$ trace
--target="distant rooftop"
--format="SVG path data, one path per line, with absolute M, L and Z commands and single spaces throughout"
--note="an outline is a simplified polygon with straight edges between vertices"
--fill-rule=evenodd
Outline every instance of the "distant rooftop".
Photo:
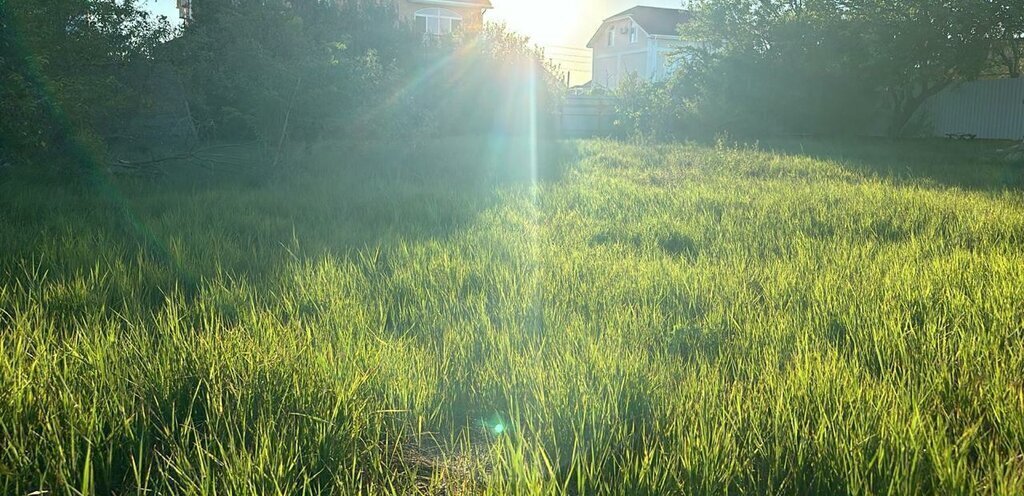
M 413 3 L 460 6 L 468 6 L 479 7 L 489 9 L 493 8 L 490 0 L 409 0 Z
M 689 22 L 692 18 L 692 12 L 682 9 L 664 8 L 644 6 L 637 6 L 605 19 L 605 22 L 622 17 L 631 17 L 647 34 L 655 36 L 678 36 L 678 25 Z

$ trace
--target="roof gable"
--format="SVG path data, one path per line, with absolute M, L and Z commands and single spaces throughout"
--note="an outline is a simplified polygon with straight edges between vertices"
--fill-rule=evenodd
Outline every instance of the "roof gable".
M 467 7 L 476 7 L 485 9 L 489 9 L 493 8 L 490 0 L 409 0 L 410 3 L 431 5 L 444 6 Z
M 651 36 L 678 36 L 678 25 L 688 23 L 692 18 L 692 12 L 682 9 L 637 6 L 605 19 L 600 27 L 588 43 L 587 47 L 593 47 L 597 37 L 604 31 L 605 23 L 625 18 L 630 18 L 645 32 Z
M 638 6 L 611 17 L 605 21 L 623 17 L 630 17 L 649 34 L 655 36 L 678 36 L 678 25 L 688 23 L 693 17 L 689 10 Z

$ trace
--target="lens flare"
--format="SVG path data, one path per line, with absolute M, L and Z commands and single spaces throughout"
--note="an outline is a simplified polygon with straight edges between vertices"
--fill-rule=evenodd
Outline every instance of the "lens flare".
M 538 115 L 538 94 L 536 66 L 532 64 L 530 66 L 529 89 L 529 134 L 530 156 L 531 184 L 533 188 L 534 200 L 536 204 L 536 190 L 538 185 L 539 175 L 539 138 Z
M 442 75 L 445 71 L 457 66 L 456 62 L 477 48 L 480 42 L 479 38 L 474 38 L 467 43 L 429 65 L 387 97 L 378 105 L 370 108 L 360 117 L 363 121 L 368 122 L 386 112 L 403 110 L 402 104 L 404 99 L 428 82 Z

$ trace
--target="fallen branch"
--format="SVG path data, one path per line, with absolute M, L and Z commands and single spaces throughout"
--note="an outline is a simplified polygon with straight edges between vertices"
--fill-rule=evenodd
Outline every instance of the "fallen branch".
M 1014 145 L 1004 150 L 1000 150 L 1004 159 L 1010 162 L 1024 162 L 1024 139 L 1023 139 Z
M 290 119 L 295 100 L 302 83 L 302 77 L 300 76 L 296 82 L 296 86 L 290 99 L 289 105 L 286 112 L 285 117 L 276 151 L 274 157 L 273 163 L 271 165 L 271 170 L 276 170 L 277 166 L 280 161 L 281 154 L 287 134 Z
M 147 160 L 135 161 L 120 159 L 113 162 L 112 167 L 138 172 L 145 172 L 161 174 L 167 173 L 159 165 L 164 163 L 176 161 L 188 161 L 202 166 L 211 171 L 210 165 L 226 165 L 239 168 L 242 164 L 237 160 L 228 160 L 227 156 L 219 154 L 209 155 L 210 152 L 248 146 L 255 142 L 248 143 L 237 143 L 214 145 L 198 148 L 193 148 L 185 152 Z

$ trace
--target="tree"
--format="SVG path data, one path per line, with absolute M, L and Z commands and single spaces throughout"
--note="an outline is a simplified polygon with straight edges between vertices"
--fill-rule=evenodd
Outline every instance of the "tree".
M 727 115 L 719 121 L 728 127 L 740 121 L 764 132 L 772 124 L 791 132 L 863 132 L 882 101 L 889 116 L 888 132 L 894 136 L 908 132 L 908 124 L 925 101 L 953 83 L 977 78 L 984 69 L 991 49 L 992 16 L 985 16 L 973 0 L 703 0 L 696 5 L 695 22 L 683 29 L 684 36 L 705 41 L 704 45 L 684 50 L 682 78 L 692 80 L 679 84 L 687 98 L 706 114 Z
M 987 17 L 987 25 L 990 29 L 989 36 L 992 42 L 992 61 L 998 69 L 997 73 L 1001 73 L 1013 78 L 1021 77 L 1024 66 L 1024 2 L 1015 2 L 990 0 L 985 3 Z
M 153 19 L 137 5 L 140 0 L 0 0 L 0 139 L 5 150 L 14 150 L 39 163 L 49 162 L 36 151 L 44 150 L 52 157 L 72 158 L 87 166 L 104 157 L 104 138 L 117 133 L 140 107 L 146 77 L 136 77 L 135 65 L 171 63 L 183 79 L 191 115 L 198 120 L 203 139 L 258 141 L 272 150 L 275 164 L 289 141 L 310 143 L 323 137 L 346 137 L 357 141 L 486 133 L 501 125 L 505 130 L 538 129 L 542 118 L 501 121 L 512 110 L 551 103 L 555 81 L 541 55 L 526 39 L 497 27 L 425 43 L 422 35 L 396 22 L 395 6 L 376 0 L 260 0 L 257 4 L 232 0 L 206 0 L 174 39 L 166 19 Z
M 102 135 L 116 132 L 134 103 L 133 99 L 131 66 L 137 61 L 146 59 L 170 31 L 166 19 L 154 19 L 133 0 L 0 0 L 0 116 L 0 141 L 10 153 L 23 160 L 34 158 L 77 157 L 74 161 L 81 165 L 103 151 Z
M 620 135 L 639 141 L 650 139 L 655 140 L 669 138 L 672 130 L 677 128 L 678 109 L 673 105 L 669 86 L 665 83 L 653 82 L 630 73 L 615 89 L 615 108 L 616 118 L 615 123 Z
M 544 103 L 553 80 L 540 52 L 530 47 L 526 39 L 493 25 L 480 32 L 425 41 L 423 36 L 396 22 L 397 13 L 383 2 L 326 2 L 319 0 L 264 0 L 259 10 L 229 0 L 207 0 L 181 35 L 165 49 L 186 80 L 193 113 L 204 126 L 207 139 L 253 139 L 278 147 L 292 141 L 310 142 L 321 137 L 345 138 L 360 141 L 394 137 L 405 139 L 486 132 L 498 119 L 497 113 L 515 106 L 506 102 L 524 95 L 525 88 L 539 87 Z M 532 87 L 529 74 L 537 75 Z
M 892 108 L 889 131 L 893 135 L 903 135 L 910 121 L 923 103 L 952 84 L 977 78 L 985 68 L 992 45 L 986 35 L 986 19 L 971 0 L 863 0 L 853 7 L 853 16 L 869 49 L 862 66 L 869 77 L 868 82 L 880 89 L 887 96 Z
M 293 132 L 297 129 L 313 132 L 313 123 L 331 114 L 344 114 L 362 94 L 356 91 L 355 65 L 358 61 L 347 45 L 351 32 L 340 10 L 331 3 L 312 0 L 266 0 L 257 8 L 230 0 L 209 0 L 198 9 L 180 37 L 165 47 L 160 55 L 172 61 L 185 80 L 193 112 L 206 138 L 260 140 L 269 144 L 282 134 L 287 116 Z
M 703 40 L 700 44 L 684 49 L 680 59 L 683 69 L 676 74 L 675 95 L 705 127 L 740 134 L 829 134 L 857 132 L 870 120 L 870 106 L 865 106 L 864 76 L 860 62 L 866 49 L 854 27 L 848 23 L 837 4 L 829 1 L 799 2 L 771 0 L 748 0 L 726 1 L 710 0 L 697 5 L 694 22 L 684 27 L 683 34 L 686 39 Z

